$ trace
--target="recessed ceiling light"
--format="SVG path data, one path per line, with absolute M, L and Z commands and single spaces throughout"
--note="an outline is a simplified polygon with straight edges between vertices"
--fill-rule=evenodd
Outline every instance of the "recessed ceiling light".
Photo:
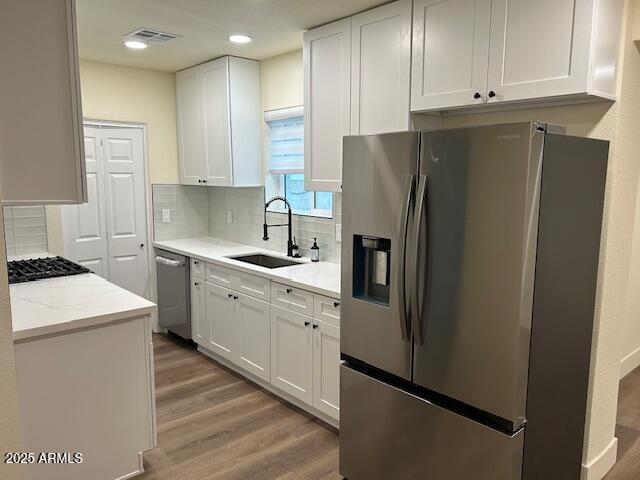
M 125 40 L 124 45 L 128 48 L 132 49 L 141 50 L 147 48 L 147 44 L 143 42 L 139 41 L 131 40 Z
M 233 34 L 229 36 L 229 40 L 234 43 L 242 43 L 240 44 L 248 43 L 252 40 L 249 36 L 242 34 Z

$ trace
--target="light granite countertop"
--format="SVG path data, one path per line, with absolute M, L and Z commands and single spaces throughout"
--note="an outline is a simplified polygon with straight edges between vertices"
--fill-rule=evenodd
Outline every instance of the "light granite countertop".
M 271 269 L 239 261 L 228 257 L 233 256 L 257 253 L 264 253 L 275 256 L 286 258 L 282 253 L 245 245 L 234 243 L 219 239 L 208 237 L 160 241 L 156 241 L 152 244 L 157 248 L 242 271 L 260 276 L 295 287 L 338 299 L 340 295 L 340 264 L 319 261 L 315 263 L 305 258 L 295 259 L 302 262 L 298 265 Z
M 14 341 L 21 341 L 34 337 L 94 326 L 134 317 L 149 315 L 156 310 L 155 304 L 107 281 L 94 274 L 81 274 L 71 276 L 54 278 L 14 284 L 10 285 L 10 294 Z

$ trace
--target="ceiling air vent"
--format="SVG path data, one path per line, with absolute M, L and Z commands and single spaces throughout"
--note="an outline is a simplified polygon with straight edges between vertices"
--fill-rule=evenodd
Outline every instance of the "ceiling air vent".
M 180 37 L 180 35 L 168 33 L 146 28 L 139 28 L 127 34 L 126 37 L 132 39 L 139 40 L 145 42 L 161 43 L 165 43 L 169 41 Z

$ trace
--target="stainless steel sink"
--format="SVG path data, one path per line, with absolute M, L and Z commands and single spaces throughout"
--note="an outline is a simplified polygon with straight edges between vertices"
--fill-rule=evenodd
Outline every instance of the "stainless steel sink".
M 249 254 L 251 255 L 229 256 L 228 258 L 247 263 L 271 269 L 302 264 L 302 262 L 295 261 L 279 257 L 262 254 Z

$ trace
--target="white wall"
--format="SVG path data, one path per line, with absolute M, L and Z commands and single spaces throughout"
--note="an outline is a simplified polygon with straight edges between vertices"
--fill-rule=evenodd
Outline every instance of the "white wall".
M 263 111 L 289 107 L 303 105 L 303 89 L 304 85 L 303 74 L 303 63 L 302 50 L 298 50 L 260 61 L 261 71 L 261 94 Z

